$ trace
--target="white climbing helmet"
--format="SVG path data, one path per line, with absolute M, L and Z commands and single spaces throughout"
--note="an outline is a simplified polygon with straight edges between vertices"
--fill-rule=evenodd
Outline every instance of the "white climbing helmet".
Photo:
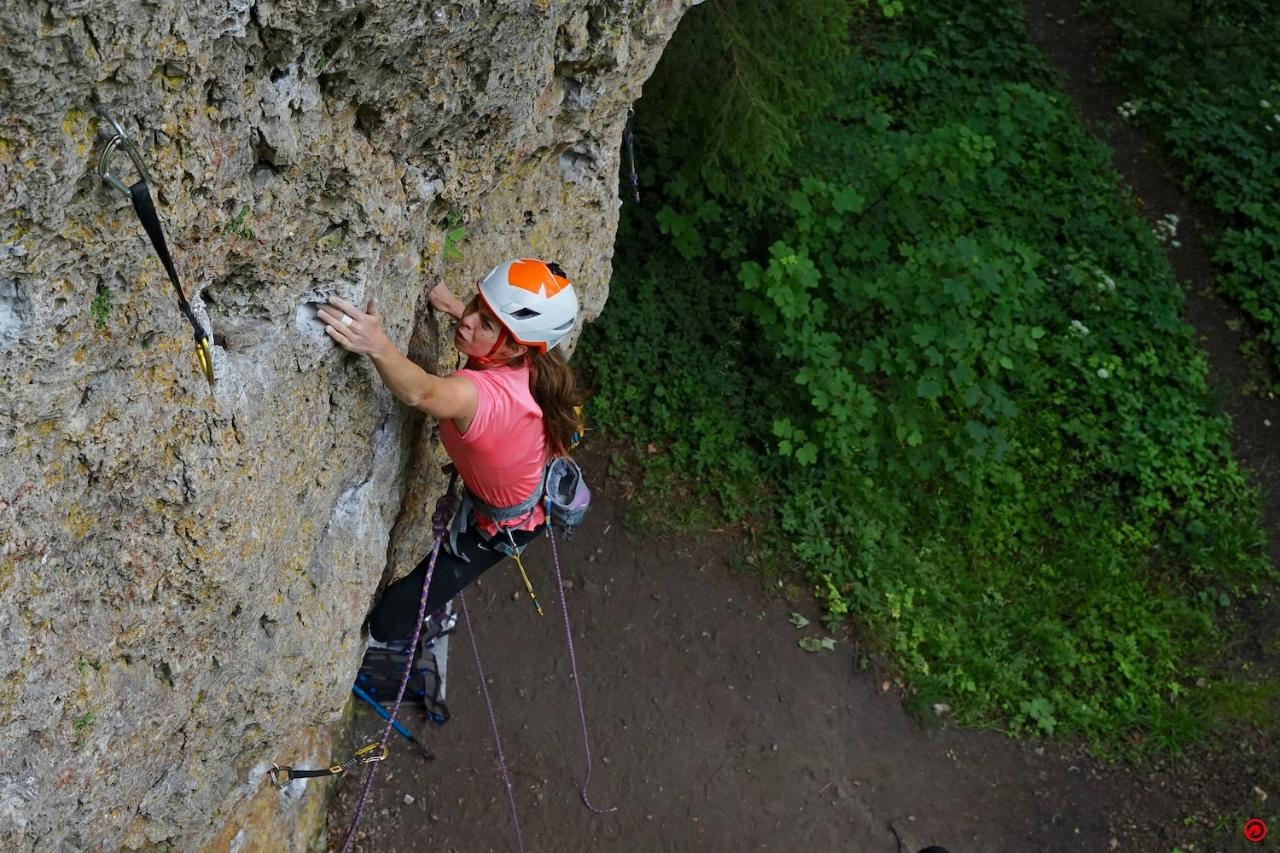
M 577 318 L 578 302 L 574 288 L 564 271 L 556 264 L 535 259 L 523 258 L 499 264 L 481 282 L 479 288 L 480 297 L 518 343 L 544 353 L 553 348 L 572 330 Z

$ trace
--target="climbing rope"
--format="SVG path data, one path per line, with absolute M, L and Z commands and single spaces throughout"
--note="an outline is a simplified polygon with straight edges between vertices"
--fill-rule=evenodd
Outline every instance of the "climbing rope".
M 550 514 L 547 516 L 546 531 L 551 543 L 557 584 L 560 590 L 560 598 L 571 666 L 571 675 L 575 687 L 586 761 L 586 776 L 579 793 L 585 806 L 595 814 L 603 815 L 617 811 L 617 806 L 602 810 L 592 804 L 587 793 L 592 771 L 592 764 L 585 711 L 568 613 L 564 587 Z M 523 853 L 525 850 L 511 781 L 496 719 L 496 712 L 487 686 L 488 682 L 482 662 L 464 594 L 460 592 L 458 596 L 475 662 L 481 690 L 488 714 L 496 751 L 516 834 L 518 849 Z
M 384 750 L 393 728 L 412 670 L 414 657 L 411 650 L 416 650 L 425 618 L 427 597 L 440 547 L 448 529 L 457 501 L 454 491 L 456 473 L 445 493 L 438 501 L 432 518 L 434 541 L 426 575 L 424 579 L 417 618 L 409 646 L 410 650 L 394 703 L 389 713 L 387 724 L 384 728 L 379 743 L 379 748 Z M 375 763 L 368 770 L 352 823 L 344 839 L 341 851 L 345 853 L 351 849 L 357 827 L 360 821 L 380 765 Z
M 582 732 L 586 765 L 586 776 L 581 788 L 580 793 L 584 805 L 595 814 L 607 814 L 617 810 L 616 806 L 606 809 L 597 808 L 590 801 L 587 793 L 592 771 L 592 765 L 587 724 L 581 687 L 581 680 L 578 673 L 565 593 L 565 589 L 558 560 L 558 553 L 555 542 L 555 537 L 551 530 L 550 518 L 548 519 L 547 532 L 551 543 L 557 586 L 559 590 L 566 636 L 571 666 L 571 674 L 575 688 Z
M 496 713 L 487 686 L 487 681 L 479 653 L 478 647 L 466 604 L 464 594 L 460 592 L 458 596 L 467 629 L 469 639 L 476 665 L 479 682 L 488 713 L 499 762 L 500 769 L 505 786 L 520 853 L 524 853 L 525 849 L 520 828 L 513 790 L 506 764 L 496 720 Z

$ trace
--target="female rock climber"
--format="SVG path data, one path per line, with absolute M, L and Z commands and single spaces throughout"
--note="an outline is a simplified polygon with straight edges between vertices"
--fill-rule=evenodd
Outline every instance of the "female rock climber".
M 477 295 L 465 307 L 444 285 L 437 283 L 428 294 L 429 305 L 457 319 L 453 345 L 467 358 L 467 366 L 446 377 L 433 376 L 401 354 L 381 329 L 375 299 L 363 311 L 333 295 L 318 312 L 333 340 L 351 352 L 368 355 L 390 392 L 405 404 L 438 418 L 441 441 L 471 496 L 493 508 L 517 507 L 537 492 L 547 460 L 567 453 L 578 424 L 574 408 L 582 402 L 572 370 L 555 348 L 573 328 L 579 304 L 572 284 L 557 264 L 518 258 L 499 265 L 480 281 Z M 432 614 L 506 554 L 498 546 L 510 543 L 519 549 L 538 535 L 546 522 L 545 509 L 536 501 L 500 527 L 478 507 L 472 509 L 453 552 L 442 545 L 428 593 L 426 612 Z M 384 643 L 404 639 L 413 631 L 430 556 L 405 577 L 388 587 L 368 618 L 373 640 Z

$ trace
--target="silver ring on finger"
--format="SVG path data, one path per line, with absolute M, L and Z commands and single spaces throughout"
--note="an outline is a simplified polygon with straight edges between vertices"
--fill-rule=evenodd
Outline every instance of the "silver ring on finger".
M 343 314 L 340 322 L 346 327 L 350 327 L 353 323 L 353 319 L 348 315 Z

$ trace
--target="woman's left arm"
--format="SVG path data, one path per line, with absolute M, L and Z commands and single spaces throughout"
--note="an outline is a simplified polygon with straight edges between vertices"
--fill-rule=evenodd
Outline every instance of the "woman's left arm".
M 340 345 L 349 351 L 369 356 L 388 390 L 405 404 L 439 418 L 474 418 L 478 397 L 474 384 L 462 376 L 443 378 L 430 374 L 400 353 L 381 328 L 375 300 L 371 300 L 364 312 L 339 297 L 330 296 L 327 304 L 318 309 L 318 316 L 326 325 L 326 332 Z

